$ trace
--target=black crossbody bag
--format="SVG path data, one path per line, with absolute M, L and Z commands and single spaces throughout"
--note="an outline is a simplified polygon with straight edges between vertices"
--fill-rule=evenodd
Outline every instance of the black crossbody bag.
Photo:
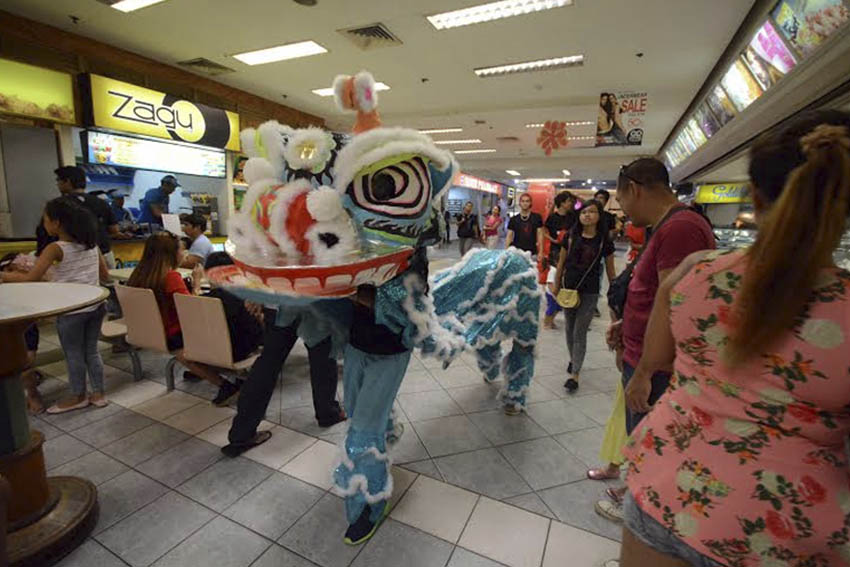
M 710 221 L 696 209 L 690 206 L 674 207 L 666 214 L 652 231 L 644 246 L 633 262 L 628 265 L 621 274 L 611 281 L 607 295 L 608 305 L 618 320 L 623 318 L 628 292 L 628 287 L 633 276 L 634 270 L 641 258 L 644 252 L 648 247 L 652 237 L 668 219 L 679 212 L 688 210 L 698 213 L 711 226 Z

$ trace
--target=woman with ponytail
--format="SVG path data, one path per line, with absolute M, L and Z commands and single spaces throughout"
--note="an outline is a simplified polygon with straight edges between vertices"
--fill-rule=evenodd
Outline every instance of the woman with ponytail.
M 781 129 L 761 137 L 751 148 L 750 178 L 759 227 L 758 239 L 750 249 L 698 254 L 687 259 L 659 288 L 648 328 L 643 355 L 627 391 L 627 403 L 633 411 L 647 411 L 648 381 L 653 371 L 674 364 L 675 380 L 632 436 L 628 450 L 629 470 L 621 567 L 748 566 L 850 567 L 850 470 L 845 444 L 850 428 L 850 274 L 832 262 L 850 213 L 850 114 L 838 111 L 820 111 L 803 115 Z

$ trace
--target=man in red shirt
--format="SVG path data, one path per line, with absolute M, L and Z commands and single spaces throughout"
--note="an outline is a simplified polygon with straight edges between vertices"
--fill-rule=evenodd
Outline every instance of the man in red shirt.
M 653 158 L 641 158 L 622 168 L 618 180 L 617 198 L 622 208 L 631 218 L 634 225 L 639 227 L 652 226 L 654 230 L 635 268 L 629 285 L 623 319 L 612 324 L 608 333 L 609 345 L 613 346 L 622 360 L 623 384 L 626 388 L 642 355 L 644 337 L 659 284 L 688 256 L 696 251 L 715 248 L 714 234 L 708 221 L 697 212 L 680 204 L 670 187 L 667 169 L 663 163 Z M 658 372 L 652 379 L 649 405 L 654 404 L 666 390 L 670 379 L 670 372 Z M 631 412 L 626 409 L 626 427 L 629 435 L 645 414 Z

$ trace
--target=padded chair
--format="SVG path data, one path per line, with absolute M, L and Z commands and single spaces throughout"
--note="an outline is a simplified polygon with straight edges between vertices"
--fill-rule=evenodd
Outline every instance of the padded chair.
M 142 373 L 141 362 L 137 350 L 128 345 L 126 338 L 128 332 L 127 327 L 123 319 L 106 320 L 102 323 L 101 332 L 101 340 L 115 346 L 125 348 L 128 355 L 131 360 L 134 380 L 138 381 L 142 379 Z
M 176 356 L 180 351 L 169 351 L 167 344 L 164 326 L 153 290 L 132 287 L 116 284 L 115 289 L 124 316 L 123 323 L 127 329 L 126 340 L 132 349 L 143 349 L 172 355 L 166 366 L 166 383 L 168 391 L 174 390 L 174 367 L 177 361 Z
M 221 299 L 179 294 L 175 294 L 174 298 L 182 331 L 184 346 L 182 355 L 186 360 L 205 364 L 236 373 L 242 373 L 251 368 L 259 353 L 253 354 L 247 358 L 239 361 L 234 361 L 228 326 Z

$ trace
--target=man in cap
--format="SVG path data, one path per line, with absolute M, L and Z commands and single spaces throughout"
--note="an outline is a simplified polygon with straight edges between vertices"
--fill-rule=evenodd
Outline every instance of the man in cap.
M 162 214 L 168 214 L 169 196 L 180 185 L 174 175 L 166 175 L 161 180 L 160 186 L 155 188 L 149 189 L 140 203 L 141 214 L 138 220 L 139 224 L 146 223 L 154 223 L 162 225 Z

